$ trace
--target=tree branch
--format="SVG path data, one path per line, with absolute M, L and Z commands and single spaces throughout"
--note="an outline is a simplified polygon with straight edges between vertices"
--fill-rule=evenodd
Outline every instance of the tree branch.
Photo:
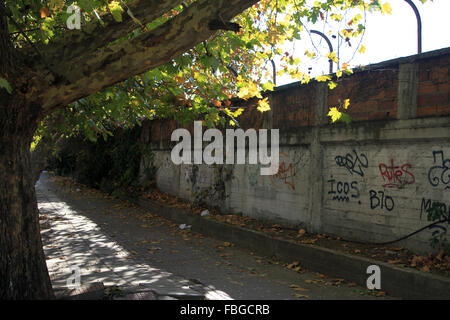
M 103 47 L 116 40 L 130 33 L 134 30 L 140 27 L 127 13 L 127 8 L 124 8 L 125 12 L 123 13 L 121 22 L 116 21 L 110 13 L 102 16 L 103 26 L 96 20 L 82 26 L 81 30 L 68 30 L 64 36 L 55 41 L 51 41 L 48 45 L 41 45 L 40 50 L 48 50 L 53 61 L 61 61 L 61 57 L 65 60 L 70 60 L 77 56 L 92 52 L 99 48 Z M 163 1 L 157 0 L 136 0 L 127 4 L 134 17 L 144 25 L 160 17 L 182 3 L 182 0 L 167 0 Z
M 222 7 L 217 7 L 217 1 L 211 0 L 199 0 L 179 14 L 161 26 L 132 39 L 114 43 L 90 53 L 80 56 L 69 61 L 63 61 L 55 67 L 58 73 L 62 74 L 68 81 L 57 84 L 41 92 L 40 99 L 46 113 L 67 105 L 72 102 L 101 90 L 106 87 L 161 65 L 169 61 L 210 37 L 215 32 L 209 28 L 210 21 L 217 19 L 217 12 L 219 12 L 224 21 L 228 21 L 258 1 L 259 0 L 235 0 L 223 1 Z

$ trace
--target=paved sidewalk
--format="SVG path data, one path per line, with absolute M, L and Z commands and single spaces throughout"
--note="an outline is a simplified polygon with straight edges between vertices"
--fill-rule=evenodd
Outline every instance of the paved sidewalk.
M 67 280 L 71 275 L 70 266 L 80 267 L 82 285 L 101 282 L 106 286 L 123 286 L 130 288 L 143 284 L 140 288 L 145 288 L 153 293 L 155 299 L 168 299 L 174 297 L 180 299 L 253 299 L 257 300 L 276 299 L 382 299 L 390 297 L 377 297 L 366 289 L 339 279 L 332 279 L 308 270 L 295 271 L 287 268 L 281 263 L 269 257 L 263 257 L 233 245 L 186 230 L 180 230 L 179 225 L 165 219 L 141 207 L 107 197 L 99 192 L 92 192 L 88 189 L 78 190 L 71 186 L 63 188 L 50 181 L 48 174 L 43 174 L 36 188 L 41 217 L 47 217 L 47 221 L 41 220 L 41 226 L 50 228 L 42 231 L 45 252 L 50 275 L 56 291 L 66 289 Z
M 105 286 L 117 286 L 135 291 L 135 287 L 150 288 L 155 299 L 171 297 L 189 299 L 204 299 L 204 294 L 189 287 L 196 286 L 188 280 L 175 276 L 169 272 L 138 263 L 130 258 L 130 253 L 104 234 L 94 222 L 76 211 L 69 205 L 61 200 L 52 192 L 44 187 L 42 182 L 38 182 L 36 189 L 41 219 L 47 217 L 41 223 L 45 254 L 47 258 L 47 266 L 55 292 L 68 291 L 67 280 L 72 285 L 74 276 L 74 266 L 80 269 L 80 284 L 84 286 L 101 283 Z M 94 290 L 100 286 L 93 286 Z

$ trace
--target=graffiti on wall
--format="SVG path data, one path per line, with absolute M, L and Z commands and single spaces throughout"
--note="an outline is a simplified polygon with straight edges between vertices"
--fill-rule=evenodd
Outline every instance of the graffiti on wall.
M 293 190 L 295 190 L 295 185 L 296 167 L 298 163 L 298 161 L 294 163 L 289 161 L 289 155 L 283 152 L 280 152 L 280 156 L 286 158 L 286 161 L 280 161 L 278 172 L 277 174 L 270 176 L 271 183 L 275 185 L 276 185 L 278 181 L 280 181 L 286 185 L 287 185 Z M 285 162 L 288 161 L 289 163 Z
M 433 151 L 434 166 L 430 167 L 428 174 L 428 179 L 430 184 L 434 187 L 444 186 L 446 190 L 450 190 L 450 159 L 444 159 L 444 153 L 441 149 L 440 151 Z
M 384 209 L 391 211 L 393 210 L 395 206 L 394 199 L 390 196 L 386 195 L 384 191 L 369 190 L 370 206 L 372 210 L 377 208 Z
M 348 181 L 344 178 L 336 178 L 332 175 L 327 181 L 327 192 L 331 201 L 335 201 L 343 203 L 356 203 L 361 204 L 360 195 L 367 199 L 368 207 L 372 210 L 377 210 L 389 212 L 395 210 L 396 204 L 393 195 L 389 193 L 390 188 L 394 188 L 401 189 L 407 186 L 417 183 L 416 175 L 417 171 L 410 162 L 398 162 L 393 156 L 387 161 L 378 164 L 378 173 L 382 179 L 378 187 L 374 185 L 367 189 L 365 188 L 367 181 L 365 178 L 365 170 L 369 168 L 369 157 L 365 154 L 353 149 L 344 156 L 339 155 L 334 158 L 337 167 L 345 168 L 349 174 L 353 178 Z M 433 188 L 439 188 L 444 192 L 450 189 L 450 159 L 446 157 L 444 151 L 440 150 L 433 150 L 433 155 L 432 162 L 424 171 L 420 177 L 424 176 L 429 180 L 427 184 Z M 430 198 L 422 197 L 420 202 L 416 204 L 420 206 L 420 220 L 428 219 L 428 210 L 436 203 L 440 203 L 443 214 L 443 218 L 428 227 L 433 237 L 446 235 L 450 226 L 450 205 L 443 204 Z M 430 221 L 436 221 L 432 217 Z
M 444 221 L 441 223 L 436 224 L 429 227 L 429 228 L 432 232 L 432 236 L 436 236 L 443 235 L 447 234 L 448 229 L 450 225 L 450 205 L 446 205 L 445 203 L 438 202 L 442 210 L 443 214 Z M 432 205 L 437 202 L 431 199 L 427 198 L 422 198 L 421 205 L 420 214 L 420 218 L 422 221 L 424 214 L 427 215 L 427 210 L 431 208 Z
M 415 184 L 415 175 L 409 170 L 413 168 L 408 162 L 400 166 L 396 166 L 394 163 L 394 159 L 391 159 L 390 165 L 382 163 L 379 164 L 379 170 L 384 182 L 383 187 L 394 187 L 401 188 L 408 184 Z
M 363 168 L 368 168 L 368 160 L 365 154 L 363 153 L 358 154 L 356 150 L 353 150 L 353 155 L 352 153 L 348 153 L 344 156 L 339 155 L 335 157 L 336 164 L 341 167 L 345 167 L 350 173 L 351 174 L 356 174 L 361 176 L 363 178 L 364 174 Z
M 199 169 L 200 168 L 196 165 L 192 165 L 194 166 L 187 166 L 185 169 L 184 175 L 185 179 L 185 182 L 189 184 L 196 185 L 197 181 L 197 176 Z
M 350 202 L 351 199 L 356 199 L 360 197 L 360 192 L 358 186 L 358 182 L 356 181 L 347 182 L 341 181 L 335 179 L 331 175 L 331 179 L 327 181 L 329 185 L 329 190 L 327 194 L 332 195 L 332 199 L 341 202 Z M 359 200 L 358 202 L 360 205 L 361 203 Z

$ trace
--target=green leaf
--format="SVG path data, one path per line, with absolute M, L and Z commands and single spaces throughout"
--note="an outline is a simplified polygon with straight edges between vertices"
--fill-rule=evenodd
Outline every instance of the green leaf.
M 341 117 L 340 117 L 339 121 L 346 123 L 346 124 L 350 124 L 352 120 L 350 116 L 349 115 L 345 113 L 341 113 Z
M 12 92 L 12 88 L 8 81 L 4 78 L 0 77 L 0 88 L 4 88 L 10 95 Z
M 122 15 L 123 11 L 124 11 L 120 5 L 120 3 L 116 1 L 112 1 L 112 2 L 108 4 L 109 8 L 114 19 L 118 22 L 122 22 Z

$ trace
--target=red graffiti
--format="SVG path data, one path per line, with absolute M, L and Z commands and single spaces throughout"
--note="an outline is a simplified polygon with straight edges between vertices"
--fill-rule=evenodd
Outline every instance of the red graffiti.
M 401 187 L 407 184 L 411 184 L 415 183 L 415 176 L 407 169 L 411 169 L 413 167 L 407 163 L 401 166 L 395 166 L 392 158 L 389 166 L 383 163 L 379 164 L 379 170 L 384 182 L 383 187 Z
M 295 190 L 295 183 L 294 178 L 296 174 L 295 168 L 293 164 L 291 162 L 288 166 L 283 160 L 279 166 L 278 173 L 274 175 L 270 176 L 270 177 L 272 184 L 276 184 L 274 180 L 275 178 L 278 179 L 283 180 L 285 184 L 289 185 L 292 189 L 293 190 Z M 282 155 L 288 158 L 287 154 L 281 151 L 280 155 Z

